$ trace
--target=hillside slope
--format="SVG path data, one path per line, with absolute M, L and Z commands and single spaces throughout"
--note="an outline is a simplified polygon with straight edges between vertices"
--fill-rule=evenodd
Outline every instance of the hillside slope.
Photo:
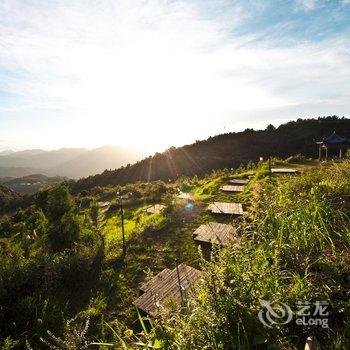
M 171 148 L 163 153 L 158 153 L 135 164 L 112 171 L 106 171 L 102 174 L 83 179 L 74 184 L 73 188 L 78 191 L 96 186 L 131 183 L 139 181 L 172 180 L 182 176 L 203 175 L 215 169 L 224 168 L 235 168 L 245 162 L 258 160 L 260 156 L 265 158 L 270 155 L 284 158 L 299 153 L 309 157 L 317 157 L 317 148 L 313 140 L 319 140 L 327 136 L 336 130 L 342 135 L 350 136 L 350 119 L 334 117 L 323 118 L 292 121 L 281 125 L 276 129 L 270 126 L 265 130 L 256 131 L 249 129 L 242 132 L 219 135 L 193 144 L 177 148 Z
M 304 348 L 306 338 L 311 334 L 317 337 L 323 349 L 350 349 L 350 328 L 349 281 L 350 272 L 349 237 L 350 161 L 340 162 L 287 164 L 299 169 L 300 173 L 294 176 L 273 174 L 270 180 L 267 161 L 235 171 L 221 170 L 209 174 L 204 178 L 182 178 L 176 185 L 159 182 L 101 188 L 73 197 L 65 186 L 55 187 L 37 197 L 30 207 L 19 210 L 11 217 L 4 216 L 0 222 L 0 263 L 3 280 L 0 301 L 3 308 L 0 314 L 0 348 L 12 341 L 19 348 L 26 348 L 25 341 L 34 349 L 43 349 L 43 340 L 52 344 L 59 338 L 80 350 L 85 343 L 103 350 L 106 344 L 118 350 L 122 341 L 127 349 L 138 349 L 140 344 L 157 344 L 153 348 L 168 350 L 233 349 L 279 349 L 292 350 Z M 174 269 L 181 262 L 205 272 L 193 295 L 189 288 L 185 289 L 186 307 L 180 313 L 176 302 L 159 302 L 160 318 L 153 318 L 147 331 L 140 333 L 138 315 L 133 303 L 140 295 L 144 281 L 166 269 Z M 212 261 L 204 263 L 193 234 L 198 227 L 212 222 L 232 224 L 237 228 L 234 242 L 223 249 L 215 248 Z M 205 210 L 208 204 L 219 201 L 241 203 L 246 214 L 240 217 L 218 216 Z M 261 301 L 268 301 L 275 311 L 282 301 L 294 315 L 293 320 L 280 316 L 267 323 L 258 316 L 266 309 Z M 232 179 L 250 179 L 241 192 L 233 195 L 220 192 L 220 187 Z M 116 192 L 128 193 L 132 190 L 133 194 L 124 201 L 123 231 Z M 304 304 L 312 307 L 310 316 L 302 325 L 295 320 L 309 309 L 297 313 Z M 148 214 L 146 209 L 154 203 L 163 203 L 167 208 L 160 213 Z M 177 187 L 192 195 L 192 206 L 178 198 Z M 155 303 L 165 290 L 158 289 L 152 298 Z M 287 162 L 274 160 L 273 167 L 285 166 Z M 314 311 L 321 300 L 324 312 Z M 308 320 L 321 320 L 328 328 L 322 326 Z M 121 248 L 125 232 L 126 255 Z M 108 209 L 103 209 L 98 203 L 109 202 Z

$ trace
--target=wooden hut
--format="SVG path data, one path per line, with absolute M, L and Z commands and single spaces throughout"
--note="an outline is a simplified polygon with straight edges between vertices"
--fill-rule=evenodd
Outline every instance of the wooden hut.
M 249 179 L 232 179 L 228 181 L 230 182 L 229 183 L 233 185 L 240 185 L 242 186 L 248 183 L 249 181 Z
M 232 225 L 228 224 L 224 224 L 215 222 L 209 222 L 198 227 L 193 233 L 194 240 L 198 243 L 201 248 L 202 252 L 204 258 L 209 261 L 211 259 L 211 255 L 213 244 L 221 247 L 226 246 L 233 244 L 238 241 L 238 237 L 236 229 Z
M 243 215 L 243 209 L 242 204 L 238 203 L 220 202 L 214 202 L 208 206 L 208 210 L 212 212 L 211 213 L 215 214 L 234 215 Z
M 209 222 L 198 227 L 193 233 L 194 240 L 201 243 L 216 244 L 222 246 L 226 246 L 231 244 L 235 241 L 237 237 L 235 228 L 229 224 L 225 224 L 214 222 Z
M 110 202 L 108 201 L 104 202 L 97 202 L 97 204 L 100 208 L 105 209 L 107 208 L 107 210 L 110 206 Z
M 230 193 L 238 192 L 242 192 L 244 190 L 244 186 L 230 185 L 224 185 L 220 187 L 220 190 L 224 192 L 232 192 Z
M 325 158 L 323 158 L 327 161 L 329 156 L 338 156 L 339 154 L 339 159 L 342 159 L 344 153 L 348 147 L 350 143 L 350 141 L 348 138 L 338 135 L 334 130 L 333 134 L 322 140 L 315 143 L 318 145 L 318 159 L 321 160 L 322 158 L 322 152 L 324 149 L 325 153 Z
M 140 286 L 140 290 L 143 292 L 146 292 L 152 288 L 152 286 L 153 286 L 163 282 L 162 281 L 168 277 L 172 270 L 165 268 L 165 269 L 155 276 L 150 280 L 144 283 Z
M 162 212 L 166 207 L 165 205 L 160 204 L 156 204 L 152 206 L 148 208 L 147 208 L 146 212 L 150 214 L 153 214 Z
M 108 202 L 98 202 L 97 204 L 100 209 L 100 212 L 98 216 L 97 221 L 99 221 L 99 222 L 104 220 L 107 213 L 111 206 L 110 202 L 106 201 Z
M 298 170 L 291 168 L 272 168 L 271 171 L 272 173 L 277 174 L 294 174 L 298 173 Z
M 195 284 L 202 277 L 202 272 L 192 267 L 185 264 L 180 264 L 172 270 L 166 269 L 141 286 L 142 295 L 133 302 L 133 304 L 146 314 L 153 317 L 157 316 L 166 305 L 172 302 L 180 307 L 185 300 L 187 294 L 192 291 Z
M 194 198 L 190 193 L 180 192 L 177 197 L 180 199 L 187 200 L 194 200 Z

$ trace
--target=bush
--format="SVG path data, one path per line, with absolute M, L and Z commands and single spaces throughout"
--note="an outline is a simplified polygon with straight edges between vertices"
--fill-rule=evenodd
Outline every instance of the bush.
M 63 215 L 59 221 L 51 224 L 48 230 L 48 241 L 52 250 L 56 252 L 62 251 L 66 249 L 72 249 L 75 243 L 79 242 L 80 234 L 80 225 L 78 220 L 73 213 L 70 212 Z

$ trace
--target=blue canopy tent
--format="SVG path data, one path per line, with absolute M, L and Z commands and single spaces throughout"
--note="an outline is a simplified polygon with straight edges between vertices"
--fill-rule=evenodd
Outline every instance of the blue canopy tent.
M 345 150 L 350 142 L 348 138 L 340 136 L 334 130 L 333 134 L 325 138 L 321 141 L 316 142 L 319 146 L 319 160 L 323 159 L 322 158 L 322 150 L 325 150 L 325 160 L 328 160 L 329 152 L 331 150 L 339 150 L 339 159 L 342 159 L 344 150 Z

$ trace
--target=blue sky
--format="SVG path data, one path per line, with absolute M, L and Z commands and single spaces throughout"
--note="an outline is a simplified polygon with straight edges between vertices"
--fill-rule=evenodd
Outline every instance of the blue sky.
M 106 144 L 119 144 L 139 149 L 147 153 L 190 142 L 222 132 L 242 130 L 246 128 L 264 128 L 268 123 L 279 124 L 291 119 L 329 115 L 349 116 L 350 106 L 350 0 L 244 0 L 240 1 L 218 0 L 209 1 L 123 0 L 88 0 L 75 1 L 61 0 L 1 0 L 0 8 L 0 149 L 79 147 L 96 147 Z

